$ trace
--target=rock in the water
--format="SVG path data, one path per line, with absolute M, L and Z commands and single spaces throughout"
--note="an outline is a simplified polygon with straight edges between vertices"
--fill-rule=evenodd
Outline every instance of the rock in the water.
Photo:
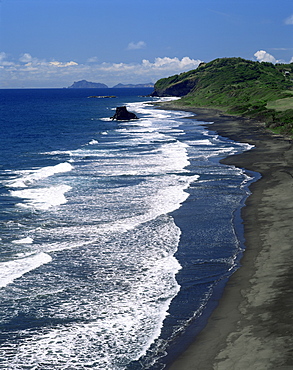
M 125 120 L 138 119 L 138 117 L 133 113 L 128 111 L 126 107 L 124 106 L 120 107 L 118 107 L 116 108 L 116 112 L 114 116 L 110 118 L 113 120 Z

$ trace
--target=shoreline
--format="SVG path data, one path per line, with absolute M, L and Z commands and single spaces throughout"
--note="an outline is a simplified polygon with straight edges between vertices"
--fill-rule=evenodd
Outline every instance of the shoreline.
M 217 110 L 202 108 L 190 108 L 175 106 L 169 103 L 163 103 L 157 108 L 164 109 L 179 110 L 196 114 L 193 118 L 199 121 L 214 122 L 205 126 L 207 130 L 214 131 L 220 135 L 238 142 L 244 142 L 256 146 L 249 151 L 222 159 L 221 163 L 232 165 L 261 174 L 261 178 L 249 186 L 251 193 L 241 211 L 244 231 L 245 249 L 240 263 L 241 267 L 230 277 L 217 306 L 210 317 L 206 326 L 198 335 L 192 344 L 166 368 L 170 370 L 209 370 L 288 369 L 293 367 L 292 347 L 293 343 L 293 316 L 292 312 L 293 300 L 293 287 L 291 265 L 293 254 L 293 237 L 291 231 L 293 203 L 293 148 L 292 139 L 270 133 L 262 123 L 245 118 L 226 115 Z

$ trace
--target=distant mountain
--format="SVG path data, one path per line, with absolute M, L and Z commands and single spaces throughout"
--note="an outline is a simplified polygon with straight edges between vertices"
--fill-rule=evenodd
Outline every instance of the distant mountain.
M 80 81 L 75 82 L 70 86 L 67 88 L 108 88 L 107 84 L 91 82 L 84 80 L 82 80 Z M 139 84 L 122 84 L 120 83 L 112 87 L 115 88 L 154 88 L 154 84 L 153 83 Z
M 154 84 L 153 83 L 139 84 L 122 84 L 120 83 L 112 87 L 115 88 L 153 88 L 154 86 Z
M 90 82 L 85 80 L 83 80 L 75 82 L 70 86 L 67 88 L 107 88 L 109 87 L 105 84 L 101 83 Z

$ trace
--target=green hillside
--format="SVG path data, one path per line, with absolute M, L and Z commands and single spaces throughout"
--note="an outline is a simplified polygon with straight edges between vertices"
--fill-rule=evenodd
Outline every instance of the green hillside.
M 264 62 L 255 62 L 238 58 L 221 58 L 208 63 L 202 63 L 197 69 L 177 75 L 162 79 L 156 82 L 153 96 L 181 96 L 182 98 L 176 103 L 181 106 L 192 107 L 210 107 L 219 109 L 229 114 L 239 115 L 257 119 L 266 123 L 266 126 L 277 132 L 285 134 L 293 134 L 293 63 L 289 64 L 275 64 Z

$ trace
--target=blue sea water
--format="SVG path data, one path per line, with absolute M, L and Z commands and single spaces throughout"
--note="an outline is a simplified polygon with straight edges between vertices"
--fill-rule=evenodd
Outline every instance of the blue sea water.
M 232 142 L 203 127 L 203 123 L 190 118 L 187 112 L 160 110 L 149 104 L 159 99 L 147 97 L 151 89 L 110 89 L 115 98 L 89 98 L 89 95 L 109 95 L 109 90 L 66 89 L 0 90 L 1 117 L 0 196 L 0 369 L 163 369 L 177 349 L 200 329 L 224 283 L 238 265 L 242 249 L 239 216 L 239 210 L 249 193 L 247 187 L 253 177 L 241 169 L 220 164 L 219 160 L 228 155 L 251 149 L 249 145 Z M 125 105 L 140 118 L 125 122 L 111 120 L 115 107 Z

